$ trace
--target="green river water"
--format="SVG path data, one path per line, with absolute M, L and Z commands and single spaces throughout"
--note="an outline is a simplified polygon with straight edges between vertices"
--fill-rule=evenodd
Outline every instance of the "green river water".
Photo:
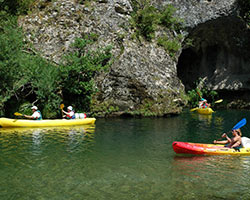
M 133 118 L 97 119 L 95 126 L 40 129 L 0 129 L 0 199 L 7 200 L 48 200 L 79 200 L 83 199 L 98 200 L 140 200 L 205 199 L 226 200 L 241 199 L 246 200 L 250 199 L 250 156 L 205 156 L 177 155 L 172 148 L 172 141 L 184 141 L 204 143 L 210 143 L 215 139 L 219 139 L 221 134 L 229 130 L 243 118 L 250 119 L 250 111 L 222 111 L 215 112 L 212 116 L 200 115 L 196 113 L 185 112 L 179 116 L 168 118 L 151 118 L 137 119 Z M 250 121 L 242 129 L 243 135 L 250 138 Z

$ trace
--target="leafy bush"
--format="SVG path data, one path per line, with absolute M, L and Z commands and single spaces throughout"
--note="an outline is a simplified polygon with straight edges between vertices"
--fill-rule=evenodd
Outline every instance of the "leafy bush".
M 131 26 L 134 27 L 135 31 L 136 38 L 140 38 L 142 35 L 148 42 L 155 38 L 155 31 L 161 26 L 166 28 L 169 30 L 176 32 L 180 32 L 182 25 L 182 20 L 174 16 L 174 12 L 177 10 L 171 5 L 166 6 L 163 10 L 157 9 L 151 5 L 150 5 L 149 1 L 136 1 L 134 0 L 132 5 L 134 10 L 131 21 Z M 172 57 L 174 57 L 177 51 L 181 48 L 181 44 L 179 40 L 179 35 L 172 38 L 167 38 L 167 36 L 162 36 L 157 39 L 158 45 L 163 46 L 166 51 Z
M 25 14 L 26 13 L 31 9 L 31 7 L 36 0 L 0 0 L 0 10 L 3 10 L 13 15 Z
M 171 57 L 174 57 L 176 52 L 181 48 L 181 44 L 180 43 L 177 39 L 169 40 L 167 36 L 163 37 L 158 38 L 157 43 L 157 44 L 161 46 L 166 50 L 164 51 L 168 52 Z
M 14 95 L 16 90 L 19 86 L 19 82 L 22 78 L 24 71 L 20 65 L 19 58 L 22 57 L 22 53 L 20 49 L 23 45 L 21 32 L 15 27 L 16 17 L 12 17 L 5 21 L 1 21 L 1 25 L 3 25 L 0 31 L 0 78 L 1 76 L 0 83 L 1 86 L 0 91 L 0 108 L 3 112 L 4 104 Z
M 180 19 L 174 16 L 176 9 L 171 5 L 166 6 L 163 10 L 156 9 L 155 7 L 151 5 L 149 1 L 137 1 L 132 1 L 133 10 L 131 24 L 136 30 L 136 32 L 142 35 L 145 39 L 149 41 L 154 38 L 155 31 L 157 30 L 157 26 L 162 26 L 167 28 L 170 30 L 175 31 L 179 31 L 181 30 L 183 21 Z
M 182 26 L 183 20 L 179 18 L 175 17 L 174 16 L 175 11 L 176 13 L 176 8 L 175 8 L 171 5 L 170 5 L 165 8 L 164 9 L 161 13 L 160 18 L 160 23 L 161 25 L 166 27 L 170 29 L 170 30 L 179 31 L 183 28 Z
M 26 49 L 26 45 L 23 41 L 23 36 L 21 31 L 17 25 L 17 18 L 9 15 L 0 21 L 1 26 L 0 33 L 0 86 L 0 115 L 7 115 L 17 111 L 19 107 L 26 112 L 27 108 L 21 108 L 22 105 L 27 105 L 36 104 L 43 113 L 44 118 L 53 118 L 59 116 L 60 112 L 59 105 L 63 101 L 67 104 L 71 104 L 80 110 L 85 111 L 89 110 L 91 97 L 95 90 L 93 86 L 93 78 L 98 70 L 106 69 L 109 66 L 111 58 L 111 47 L 101 48 L 94 51 L 88 48 L 97 40 L 97 36 L 93 34 L 82 39 L 77 38 L 73 46 L 73 50 L 66 56 L 65 63 L 58 67 L 41 57 Z M 1 11 L 0 15 L 5 13 Z
M 89 107 L 91 99 L 92 94 L 95 92 L 93 78 L 97 71 L 103 70 L 107 69 L 110 65 L 110 61 L 112 57 L 111 52 L 111 45 L 104 48 L 100 48 L 96 50 L 90 50 L 89 45 L 92 45 L 94 43 L 93 36 L 86 36 L 84 39 L 77 38 L 73 45 L 74 51 L 68 54 L 65 59 L 65 63 L 61 65 L 60 69 L 61 81 L 61 86 L 65 103 L 72 105 L 79 110 L 84 111 L 89 111 Z
M 31 54 L 25 52 L 25 45 L 23 42 L 23 36 L 21 30 L 17 28 L 16 17 L 10 17 L 6 20 L 0 23 L 5 25 L 3 26 L 0 32 L 0 75 L 1 77 L 0 82 L 1 86 L 0 91 L 0 108 L 2 115 L 6 110 L 6 113 L 12 113 L 11 108 L 16 110 L 19 105 L 26 101 L 38 104 L 41 109 L 47 104 L 50 104 L 51 109 L 57 109 L 60 102 L 60 97 L 58 94 L 58 69 L 40 56 Z M 16 101 L 17 103 L 12 103 Z
M 156 9 L 152 6 L 146 5 L 143 9 L 139 9 L 136 13 L 134 13 L 132 20 L 133 18 L 133 27 L 134 25 L 137 29 L 137 32 L 141 35 L 145 37 L 146 40 L 150 41 L 154 38 L 154 34 L 158 23 L 158 14 Z

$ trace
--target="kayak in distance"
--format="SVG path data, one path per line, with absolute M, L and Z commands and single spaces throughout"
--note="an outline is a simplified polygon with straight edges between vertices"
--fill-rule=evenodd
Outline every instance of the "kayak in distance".
M 193 143 L 187 142 L 182 142 L 174 141 L 172 144 L 173 150 L 178 154 L 186 154 L 205 155 L 250 155 L 250 146 L 248 145 L 244 145 L 243 143 L 243 148 L 232 148 L 224 147 L 224 145 L 212 144 Z M 244 138 L 249 141 L 250 139 L 245 137 L 241 138 L 244 140 Z
M 213 108 L 198 108 L 197 111 L 199 114 L 210 115 L 214 112 L 212 109 Z
M 83 125 L 94 124 L 96 120 L 95 118 L 76 119 L 67 120 L 65 119 L 61 119 L 35 120 L 19 119 L 1 118 L 0 119 L 0 127 L 6 128 L 23 127 L 45 127 L 68 126 L 72 126 Z

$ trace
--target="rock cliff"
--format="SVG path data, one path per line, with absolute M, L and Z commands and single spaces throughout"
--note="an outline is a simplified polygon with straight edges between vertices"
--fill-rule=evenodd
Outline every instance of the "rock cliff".
M 91 48 L 113 45 L 112 52 L 115 58 L 113 63 L 108 72 L 99 73 L 95 78 L 96 86 L 99 91 L 93 99 L 93 108 L 101 113 L 103 105 L 117 107 L 118 114 L 139 114 L 163 116 L 180 113 L 186 102 L 184 98 L 185 88 L 189 89 L 198 77 L 208 77 L 208 84 L 211 88 L 219 90 L 229 90 L 250 89 L 248 76 L 250 71 L 248 54 L 249 50 L 249 31 L 245 25 L 237 16 L 237 1 L 227 0 L 192 0 L 186 1 L 178 0 L 172 1 L 156 0 L 151 2 L 157 7 L 172 4 L 177 8 L 176 15 L 184 19 L 184 34 L 183 46 L 174 57 L 170 56 L 162 47 L 158 46 L 156 41 L 143 41 L 139 42 L 132 37 L 134 32 L 130 25 L 130 20 L 133 9 L 131 0 L 105 0 L 87 1 L 65 0 L 55 1 L 41 0 L 37 5 L 37 9 L 27 16 L 20 17 L 19 24 L 23 29 L 27 40 L 33 43 L 34 47 L 46 58 L 58 63 L 76 37 L 80 37 L 85 34 L 94 33 L 99 36 L 96 46 Z M 192 40 L 192 45 L 187 45 L 187 40 Z

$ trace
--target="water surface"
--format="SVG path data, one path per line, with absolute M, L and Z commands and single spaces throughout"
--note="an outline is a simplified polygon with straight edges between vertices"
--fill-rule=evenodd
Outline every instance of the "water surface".
M 0 129 L 0 170 L 0 199 L 79 199 L 140 199 L 144 200 L 163 199 L 250 199 L 250 156 L 205 156 L 177 155 L 172 149 L 172 141 L 185 141 L 205 143 L 210 143 L 215 139 L 219 139 L 222 133 L 229 130 L 244 117 L 250 118 L 250 111 L 218 111 L 211 116 L 205 116 L 195 113 L 185 112 L 180 116 L 169 118 L 123 119 L 97 119 L 95 127 L 84 126 L 80 127 L 37 129 Z M 248 124 L 242 128 L 243 135 L 250 137 Z

